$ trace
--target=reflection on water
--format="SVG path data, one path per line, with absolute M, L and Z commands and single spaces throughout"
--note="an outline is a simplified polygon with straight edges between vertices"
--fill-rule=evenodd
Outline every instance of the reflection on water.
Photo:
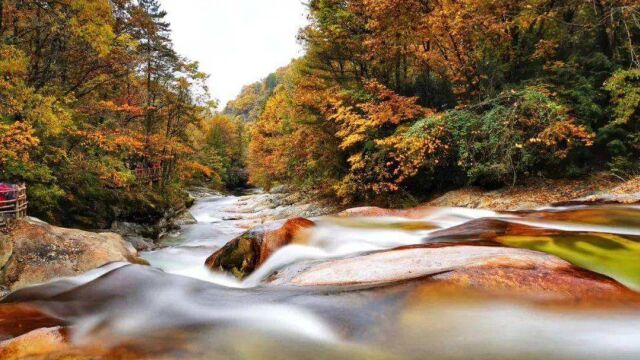
M 153 267 L 113 264 L 78 277 L 19 291 L 5 298 L 0 306 L 0 338 L 25 334 L 37 324 L 69 326 L 73 347 L 46 358 L 91 354 L 97 358 L 240 358 L 379 359 L 398 358 L 464 359 L 640 359 L 640 298 L 631 292 L 623 298 L 593 304 L 542 296 L 514 296 L 509 291 L 489 292 L 473 287 L 458 287 L 442 281 L 444 275 L 366 286 L 324 286 L 300 287 L 269 284 L 264 281 L 276 271 L 292 264 L 350 258 L 358 261 L 358 256 L 401 247 L 470 245 L 516 247 L 551 253 L 580 267 L 615 279 L 635 290 L 640 290 L 640 209 L 631 206 L 579 207 L 520 213 L 501 214 L 488 211 L 455 209 L 426 209 L 421 216 L 399 217 L 316 218 L 317 227 L 306 231 L 295 243 L 277 251 L 262 267 L 242 282 L 223 274 L 213 274 L 202 265 L 210 254 L 257 222 L 248 214 L 239 217 L 237 205 L 252 198 L 220 197 L 199 201 L 192 211 L 199 224 L 189 225 L 165 240 L 166 248 L 143 254 Z M 374 268 L 355 268 L 361 272 L 374 272 Z M 522 264 L 518 271 L 536 271 Z M 505 277 L 503 269 L 490 270 Z M 459 276 L 473 276 L 473 270 Z M 546 285 L 544 275 L 539 283 Z

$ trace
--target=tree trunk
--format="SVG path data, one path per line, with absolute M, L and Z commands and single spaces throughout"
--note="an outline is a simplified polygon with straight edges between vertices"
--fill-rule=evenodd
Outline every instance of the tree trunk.
M 4 33 L 4 20 L 3 22 L 4 14 L 4 0 L 0 0 L 0 41 L 2 40 Z
M 152 110 L 151 108 L 153 104 L 152 95 L 152 61 L 151 38 L 148 38 L 147 48 L 147 69 L 146 88 L 147 96 L 145 116 L 145 150 L 148 155 L 150 148 L 150 143 L 152 120 Z
M 598 36 L 601 48 L 603 52 L 607 57 L 612 58 L 614 53 L 615 45 L 615 30 L 614 32 L 611 16 L 611 8 L 607 9 L 606 5 L 600 0 L 594 0 L 594 4 L 596 9 L 597 14 L 599 17 Z

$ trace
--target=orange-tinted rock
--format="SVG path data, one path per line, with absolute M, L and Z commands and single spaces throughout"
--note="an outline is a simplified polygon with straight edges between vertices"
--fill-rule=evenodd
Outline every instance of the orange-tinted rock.
M 17 304 L 0 304 L 0 339 L 19 336 L 39 328 L 61 326 L 64 322 L 49 315 L 34 306 L 22 302 Z
M 579 207 L 567 209 L 551 209 L 543 211 L 531 211 L 520 213 L 524 220 L 532 219 L 533 220 L 547 220 L 574 223 L 578 223 L 586 225 L 599 225 L 621 227 L 627 227 L 640 229 L 640 208 L 636 207 L 604 206 L 595 206 L 593 207 Z
M 9 340 L 0 343 L 0 359 L 14 359 L 37 358 L 55 353 L 69 348 L 66 331 L 62 328 L 56 327 L 54 328 L 46 328 L 38 329 L 16 338 Z
M 205 265 L 212 270 L 230 272 L 237 277 L 243 278 L 250 274 L 261 265 L 275 252 L 279 249 L 289 244 L 294 243 L 297 237 L 301 236 L 303 230 L 315 226 L 315 222 L 302 218 L 294 218 L 283 223 L 279 222 L 272 223 L 255 228 L 244 234 L 238 238 L 233 240 L 209 257 L 206 261 Z
M 417 246 L 379 252 L 351 258 L 295 265 L 284 269 L 271 279 L 272 284 L 300 286 L 332 286 L 379 285 L 419 279 L 433 283 L 451 286 L 456 289 L 469 290 L 520 297 L 530 300 L 538 300 L 568 302 L 627 302 L 640 306 L 640 295 L 633 292 L 614 280 L 574 266 L 567 262 L 554 256 L 530 250 L 491 246 L 475 246 L 463 245 L 443 247 L 439 244 L 435 246 Z
M 468 241 L 489 240 L 493 240 L 498 236 L 507 234 L 514 235 L 552 235 L 557 234 L 561 231 L 546 228 L 529 226 L 509 221 L 507 218 L 500 219 L 486 218 L 479 218 L 481 219 L 472 220 L 461 225 L 452 227 L 443 230 L 435 231 L 428 237 L 433 240 L 449 240 L 453 241 L 458 240 Z
M 550 266 L 527 261 L 522 262 L 509 258 L 496 258 L 482 265 L 460 268 L 453 271 L 433 276 L 432 280 L 467 290 L 474 290 L 493 294 L 544 302 L 582 304 L 586 305 L 613 304 L 640 306 L 640 295 L 630 290 L 614 280 L 609 278 L 574 266 L 567 263 L 560 266 Z
M 546 267 L 555 269 L 571 265 L 556 257 L 533 251 L 501 247 L 463 246 L 438 247 L 434 248 L 425 246 L 384 251 L 344 259 L 332 260 L 311 265 L 301 271 L 299 269 L 292 273 L 292 277 L 287 280 L 287 271 L 282 271 L 280 276 L 285 278 L 274 282 L 279 283 L 288 283 L 298 286 L 368 285 L 375 284 L 382 284 L 415 279 L 465 268 L 487 265 L 497 258 L 503 258 L 519 266 L 523 264 Z

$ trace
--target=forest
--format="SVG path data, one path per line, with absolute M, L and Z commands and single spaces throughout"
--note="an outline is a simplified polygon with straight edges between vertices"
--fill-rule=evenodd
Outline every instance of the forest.
M 234 185 L 242 182 L 242 144 L 240 123 L 215 112 L 216 103 L 210 99 L 206 85 L 207 75 L 200 71 L 197 63 L 184 58 L 174 50 L 169 23 L 157 0 L 0 0 L 0 150 L 0 181 L 28 183 L 31 214 L 47 221 L 95 229 L 108 227 L 113 220 L 120 218 L 142 221 L 153 220 L 168 208 L 183 206 L 186 199 L 183 189 L 190 184 L 206 184 L 219 188 L 226 184 Z M 158 176 L 151 187 L 136 177 L 136 169 L 154 169 Z
M 300 191 L 312 190 L 347 204 L 372 203 L 396 206 L 419 203 L 433 194 L 470 185 L 491 188 L 511 186 L 535 177 L 580 178 L 601 170 L 623 179 L 640 174 L 640 7 L 635 0 L 554 1 L 477 0 L 312 0 L 308 2 L 309 24 L 298 33 L 306 55 L 248 87 L 220 113 L 206 86 L 207 75 L 193 62 L 174 51 L 169 24 L 158 0 L 0 0 L 0 181 L 28 183 L 31 213 L 50 222 L 100 229 L 119 218 L 141 221 L 156 218 L 167 208 L 184 206 L 186 188 L 196 184 L 225 189 L 250 185 L 267 189 L 283 184 Z M 140 169 L 159 169 L 159 177 L 151 186 L 137 176 Z
M 593 172 L 606 171 L 624 180 L 640 173 L 640 4 L 632 0 L 557 1 L 553 0 L 438 0 L 313 0 L 309 2 L 310 24 L 298 34 L 307 54 L 260 82 L 245 88 L 239 98 L 230 104 L 226 112 L 251 123 L 247 166 L 251 183 L 266 188 L 285 183 L 300 189 L 318 189 L 347 203 L 376 203 L 394 205 L 423 200 L 434 193 L 470 185 L 492 189 L 517 184 L 535 177 L 556 178 L 581 178 Z

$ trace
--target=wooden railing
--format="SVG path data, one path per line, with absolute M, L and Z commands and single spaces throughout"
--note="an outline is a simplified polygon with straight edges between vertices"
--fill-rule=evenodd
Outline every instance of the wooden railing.
M 13 221 L 23 218 L 27 216 L 28 202 L 27 198 L 26 185 L 23 184 L 19 185 L 13 185 L 0 187 L 0 229 L 8 227 L 11 223 Z
M 136 176 L 137 182 L 143 184 L 156 183 L 161 181 L 162 177 L 162 169 L 161 164 L 157 163 L 147 167 L 142 166 L 138 166 L 134 171 Z

